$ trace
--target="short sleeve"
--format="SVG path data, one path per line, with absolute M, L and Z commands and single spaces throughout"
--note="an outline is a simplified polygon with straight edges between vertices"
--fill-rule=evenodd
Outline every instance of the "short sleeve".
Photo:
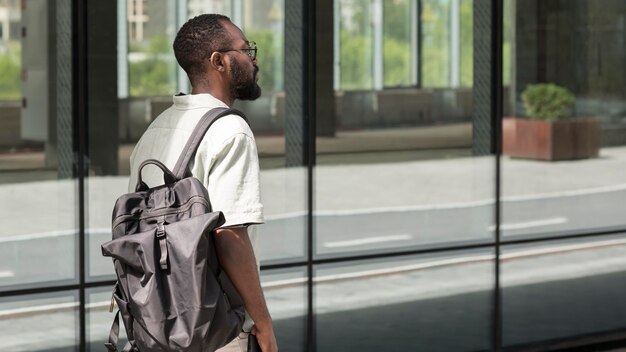
M 213 210 L 223 212 L 226 220 L 224 226 L 256 224 L 264 223 L 263 208 L 260 197 L 260 181 L 258 155 L 254 138 L 244 133 L 237 133 L 227 139 L 213 150 L 208 156 L 208 162 L 202 167 L 205 167 L 203 181 L 208 190 Z

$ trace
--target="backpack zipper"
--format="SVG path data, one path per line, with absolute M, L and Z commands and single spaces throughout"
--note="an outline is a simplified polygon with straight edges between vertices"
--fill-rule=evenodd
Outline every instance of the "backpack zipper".
M 191 208 L 195 204 L 200 203 L 204 205 L 209 209 L 209 203 L 204 197 L 200 196 L 193 196 L 185 203 L 174 210 L 171 208 L 166 208 L 140 215 L 136 214 L 122 215 L 117 217 L 114 221 L 112 227 L 113 228 L 126 221 L 131 220 L 141 220 L 173 214 L 184 212 Z

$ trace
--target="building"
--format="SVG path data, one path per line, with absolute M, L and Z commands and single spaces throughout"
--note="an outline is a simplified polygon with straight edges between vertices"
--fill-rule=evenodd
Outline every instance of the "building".
M 0 26 L 19 21 L 19 35 L 2 36 L 0 55 L 0 206 L 0 327 L 4 351 L 101 350 L 114 315 L 108 311 L 114 278 L 110 261 L 100 255 L 99 245 L 110 238 L 110 214 L 115 198 L 127 190 L 129 153 L 148 123 L 171 103 L 170 95 L 190 89 L 185 76 L 176 66 L 170 47 L 175 32 L 188 17 L 207 11 L 225 12 L 257 43 L 263 98 L 238 105 L 251 119 L 259 149 L 266 224 L 258 228 L 261 274 L 282 351 L 504 351 L 603 350 L 626 346 L 626 196 L 626 2 L 622 0 L 303 0 L 207 1 L 120 0 L 114 1 L 25 0 L 0 2 Z M 502 133 L 502 117 L 529 115 L 520 97 L 530 84 L 551 83 L 568 88 L 577 99 L 566 120 L 596 119 L 595 137 L 578 137 L 573 147 L 598 143 L 598 156 L 557 161 L 511 158 L 500 150 L 513 140 Z

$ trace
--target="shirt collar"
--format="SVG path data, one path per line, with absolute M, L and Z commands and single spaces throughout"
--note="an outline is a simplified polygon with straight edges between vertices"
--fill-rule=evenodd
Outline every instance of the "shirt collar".
M 208 93 L 198 94 L 185 94 L 179 93 L 173 97 L 174 106 L 179 109 L 186 109 L 204 107 L 210 108 L 219 107 L 228 107 L 225 103 Z

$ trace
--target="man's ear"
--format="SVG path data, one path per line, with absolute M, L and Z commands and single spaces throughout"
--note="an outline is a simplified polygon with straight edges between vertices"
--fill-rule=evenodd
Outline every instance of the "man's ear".
M 223 72 L 225 69 L 225 55 L 222 54 L 224 53 L 217 52 L 213 52 L 210 58 L 210 66 L 211 68 L 217 70 L 215 71 Z

